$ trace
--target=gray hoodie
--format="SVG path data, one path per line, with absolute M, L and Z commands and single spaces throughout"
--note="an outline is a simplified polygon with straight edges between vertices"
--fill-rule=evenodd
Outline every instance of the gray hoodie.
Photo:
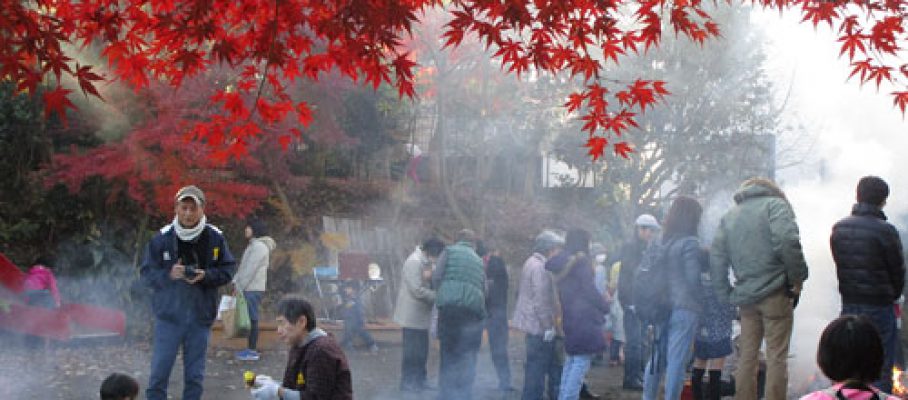
M 242 256 L 238 270 L 234 278 L 234 283 L 237 289 L 243 291 L 265 291 L 267 282 L 267 272 L 270 260 L 270 254 L 276 247 L 276 243 L 271 237 L 265 236 L 251 239 Z

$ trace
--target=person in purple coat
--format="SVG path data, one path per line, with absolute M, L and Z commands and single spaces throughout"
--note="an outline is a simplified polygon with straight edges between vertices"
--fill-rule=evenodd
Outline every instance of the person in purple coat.
M 574 228 L 567 232 L 563 251 L 546 262 L 546 269 L 552 273 L 555 282 L 562 313 L 562 326 L 564 333 L 564 347 L 567 354 L 562 372 L 559 400 L 573 400 L 579 398 L 583 381 L 590 367 L 593 357 L 604 350 L 605 342 L 601 329 L 605 316 L 609 311 L 609 306 L 595 286 L 591 259 L 589 255 L 590 235 L 586 230 Z

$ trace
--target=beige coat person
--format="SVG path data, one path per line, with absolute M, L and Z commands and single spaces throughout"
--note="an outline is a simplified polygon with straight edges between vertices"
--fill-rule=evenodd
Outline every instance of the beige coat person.
M 416 248 L 404 263 L 401 274 L 402 278 L 394 315 L 394 321 L 404 328 L 417 329 L 430 329 L 432 310 L 435 300 L 435 291 L 431 289 L 429 281 L 423 277 L 426 270 L 431 271 L 432 266 L 431 262 L 421 249 Z

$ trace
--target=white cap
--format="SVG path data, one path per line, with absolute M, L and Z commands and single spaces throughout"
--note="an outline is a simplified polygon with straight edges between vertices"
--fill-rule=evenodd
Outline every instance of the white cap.
M 638 227 L 649 228 L 657 230 L 662 229 L 655 217 L 649 214 L 642 214 L 636 219 L 635 224 Z

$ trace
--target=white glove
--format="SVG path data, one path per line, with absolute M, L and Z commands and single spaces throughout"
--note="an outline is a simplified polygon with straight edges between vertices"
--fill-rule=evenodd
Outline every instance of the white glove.
M 251 390 L 252 400 L 278 400 L 278 389 L 280 388 L 280 384 L 268 376 L 257 376 L 255 380 L 255 387 L 257 388 Z
M 555 337 L 555 330 L 554 328 L 550 328 L 544 332 L 543 339 L 546 342 L 551 342 Z

